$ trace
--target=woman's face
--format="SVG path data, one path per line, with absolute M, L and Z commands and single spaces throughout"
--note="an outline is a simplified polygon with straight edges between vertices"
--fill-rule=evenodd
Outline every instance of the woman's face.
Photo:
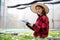
M 42 13 L 43 9 L 40 7 L 36 7 L 37 14 L 41 15 L 40 14 Z

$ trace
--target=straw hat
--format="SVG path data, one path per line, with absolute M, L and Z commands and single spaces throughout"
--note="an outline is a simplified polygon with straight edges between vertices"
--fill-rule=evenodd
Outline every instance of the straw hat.
M 37 13 L 37 12 L 35 8 L 38 4 L 39 5 L 43 7 L 44 9 L 45 7 L 45 10 L 46 14 L 47 14 L 49 10 L 47 6 L 41 3 L 36 3 L 31 6 L 31 10 L 35 13 Z

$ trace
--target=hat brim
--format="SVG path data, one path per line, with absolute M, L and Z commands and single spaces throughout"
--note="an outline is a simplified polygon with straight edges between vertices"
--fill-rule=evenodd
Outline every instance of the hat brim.
M 48 7 L 44 4 L 40 3 L 36 3 L 31 6 L 31 10 L 35 13 L 37 13 L 36 9 L 34 8 L 38 5 L 42 6 L 45 10 L 46 14 L 50 11 L 49 10 Z

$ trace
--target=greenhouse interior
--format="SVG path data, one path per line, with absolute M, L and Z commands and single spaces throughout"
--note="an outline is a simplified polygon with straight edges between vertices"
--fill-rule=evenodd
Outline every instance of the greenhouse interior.
M 34 38 L 34 35 L 33 35 L 34 31 L 28 28 L 24 22 L 22 22 L 22 20 L 25 20 L 33 24 L 36 22 L 37 16 L 35 13 L 31 11 L 31 6 L 32 6 L 32 3 L 34 3 L 34 1 L 40 2 L 40 0 L 0 0 L 0 40 L 41 40 L 40 38 L 37 37 L 36 39 Z M 49 8 L 49 11 L 47 15 L 49 19 L 49 33 L 48 33 L 48 37 L 43 40 L 60 40 L 60 0 L 51 0 L 51 1 L 50 0 L 47 0 L 45 1 L 45 0 L 41 0 L 41 3 L 45 3 L 45 5 L 47 5 L 47 7 Z M 18 5 L 18 4 L 21 4 L 22 6 Z M 12 6 L 10 9 L 9 6 Z M 18 6 L 16 6 L 17 4 Z M 31 2 L 33 2 L 31 3 Z

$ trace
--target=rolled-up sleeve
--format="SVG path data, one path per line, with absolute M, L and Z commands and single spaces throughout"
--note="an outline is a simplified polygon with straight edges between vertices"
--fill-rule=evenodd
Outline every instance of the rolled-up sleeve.
M 33 24 L 33 28 L 35 32 L 39 31 L 40 27 L 39 29 L 36 24 Z

